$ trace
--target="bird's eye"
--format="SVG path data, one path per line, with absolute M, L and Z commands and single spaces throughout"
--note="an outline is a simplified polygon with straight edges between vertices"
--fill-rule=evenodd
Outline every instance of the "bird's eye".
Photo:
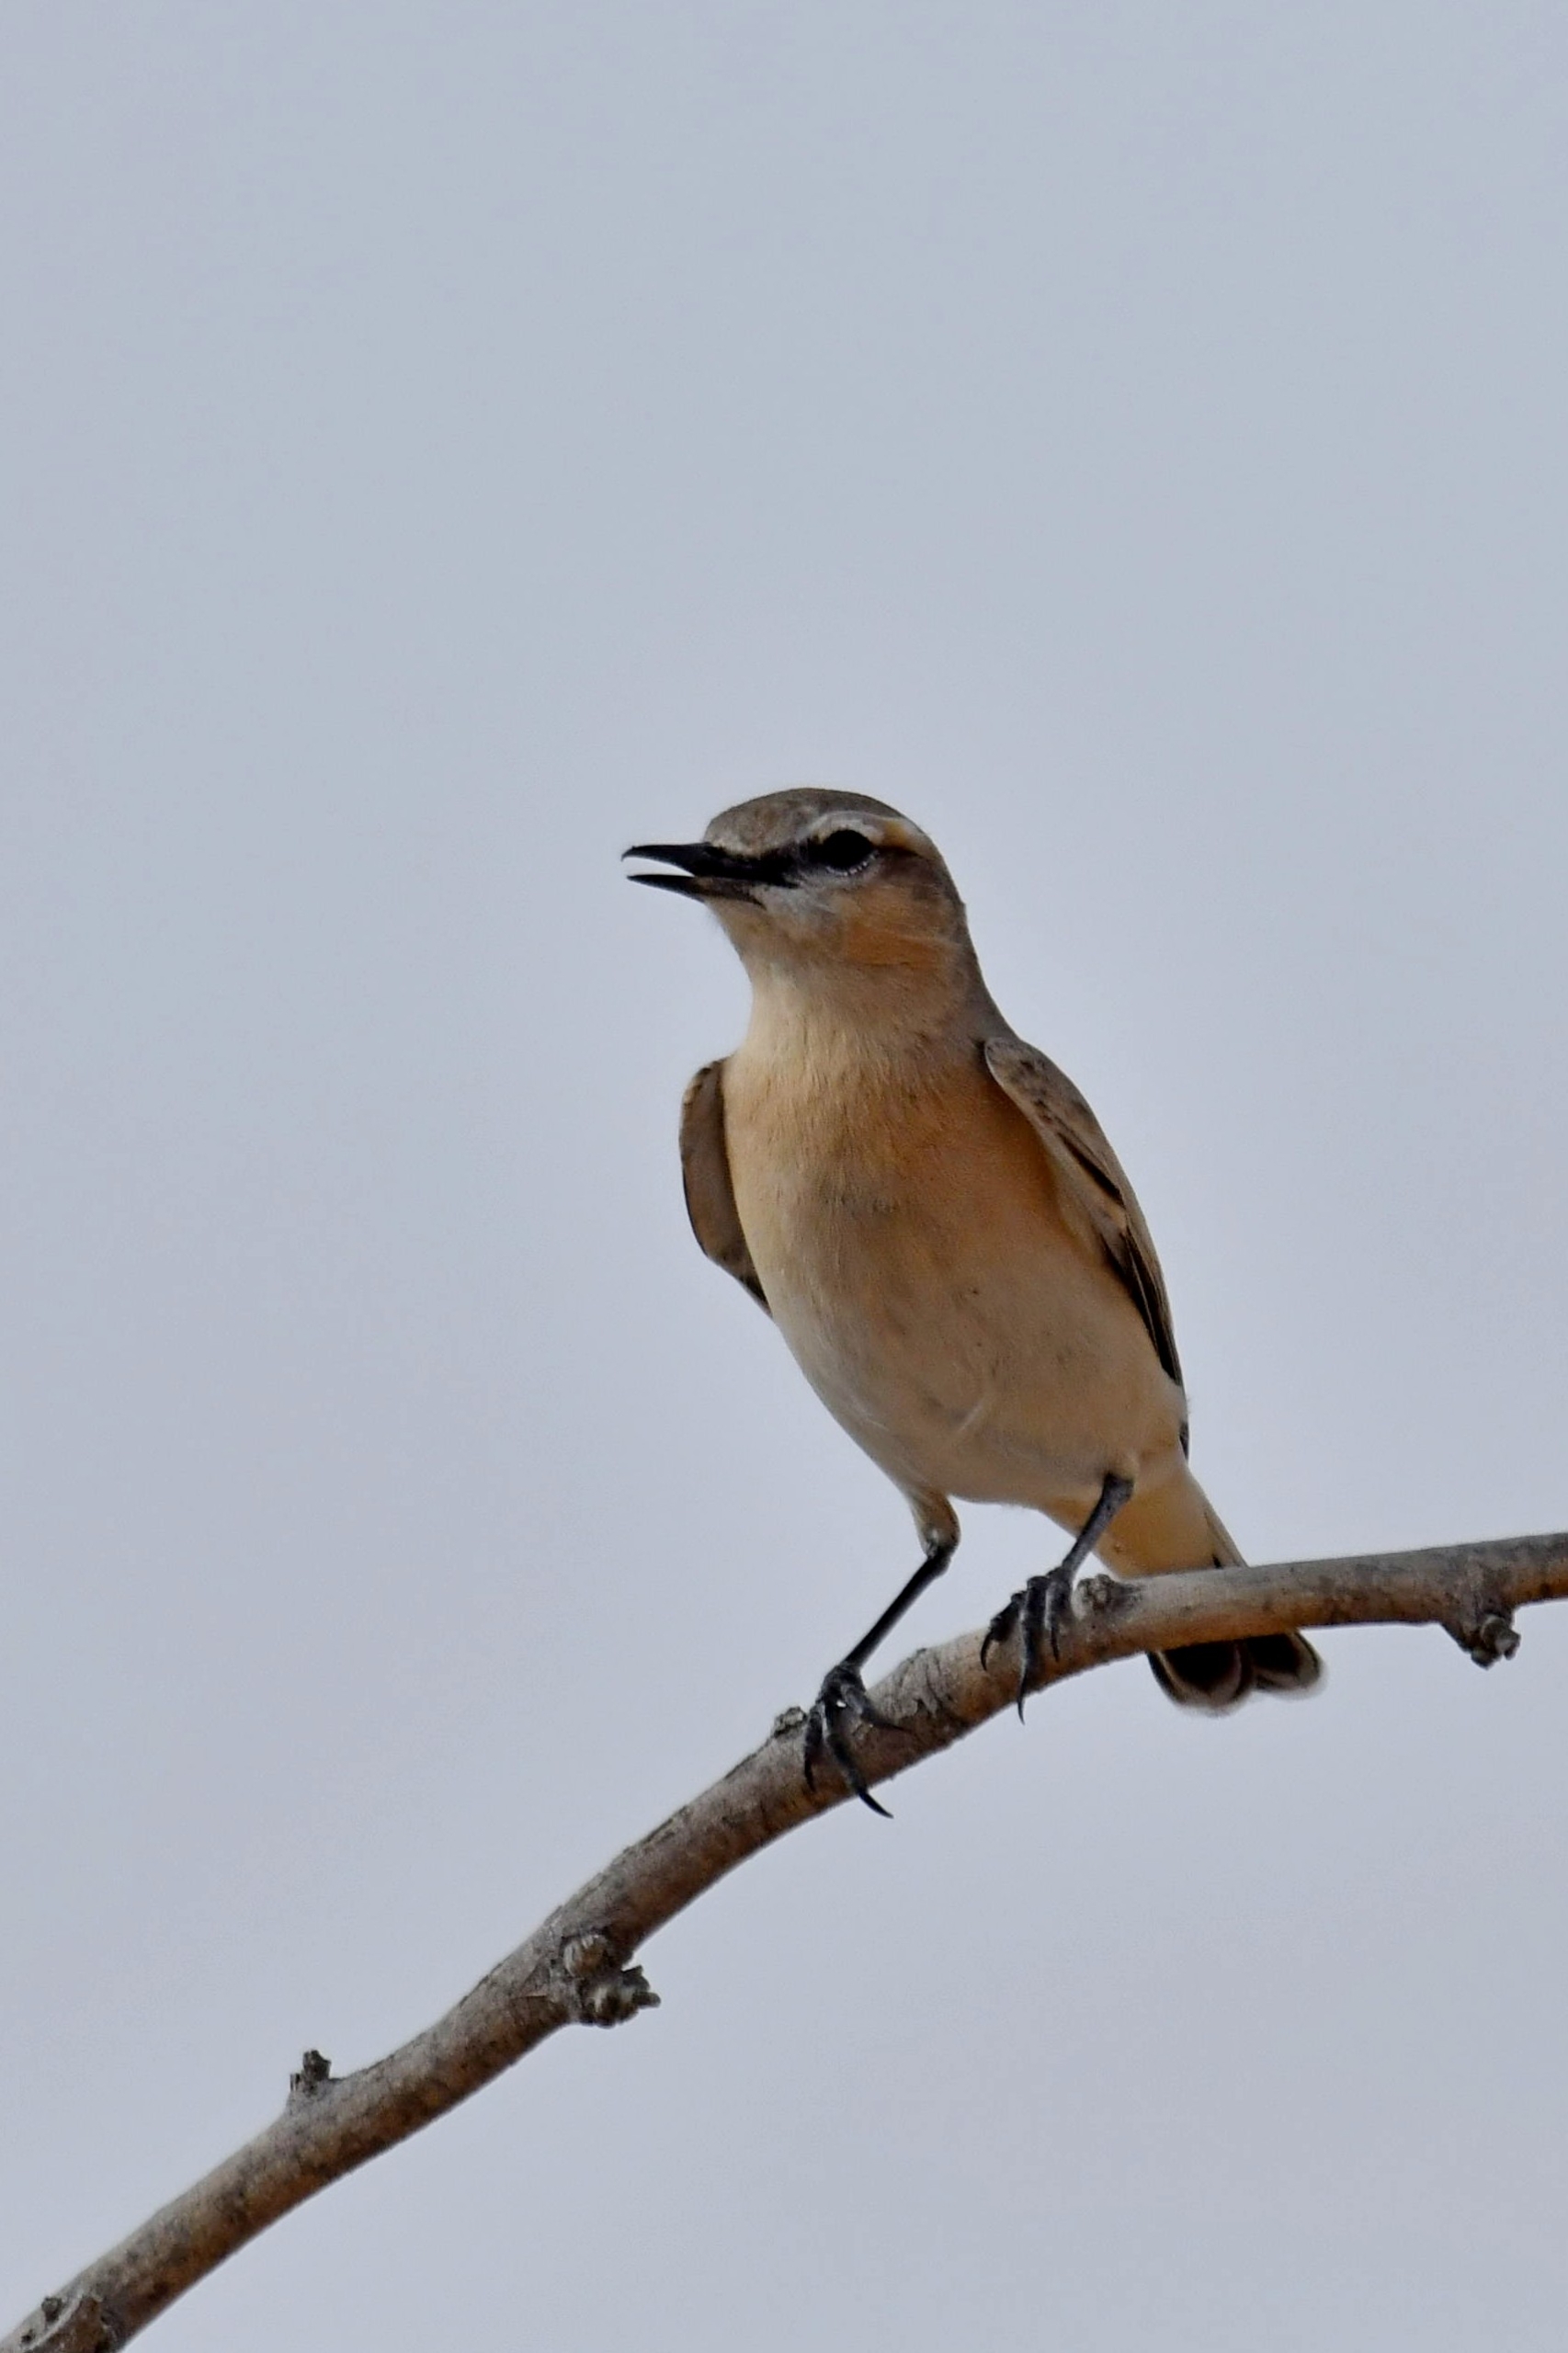
M 866 866 L 875 854 L 875 845 L 866 836 L 851 829 L 846 828 L 834 831 L 823 839 L 807 845 L 805 855 L 810 864 L 840 873 L 851 873 Z

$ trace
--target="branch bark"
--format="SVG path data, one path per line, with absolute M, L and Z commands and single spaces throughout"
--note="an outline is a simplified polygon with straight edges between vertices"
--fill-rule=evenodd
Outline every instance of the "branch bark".
M 43 2302 L 0 2344 L 0 2353 L 114 2353 L 189 2288 L 289 2210 L 448 2111 L 566 2024 L 616 2025 L 657 2002 L 633 1956 L 648 1938 L 750 1855 L 846 1799 L 826 1766 L 813 1793 L 801 1778 L 801 1711 L 788 1711 L 762 1746 L 594 1876 L 440 2019 L 383 2059 L 340 2079 L 317 2052 L 306 2052 L 280 2117 Z M 1482 1665 L 1514 1654 L 1517 1608 L 1568 1596 L 1568 1532 L 1331 1561 L 1206 1570 L 1125 1583 L 1097 1573 L 1081 1581 L 1057 1659 L 1046 1662 L 1041 1686 L 1148 1650 L 1302 1628 L 1373 1623 L 1439 1624 Z M 947 1747 L 1011 1705 L 1017 1666 L 1010 1645 L 983 1668 L 976 1632 L 906 1658 L 871 1695 L 892 1729 L 861 1732 L 858 1749 L 868 1782 L 884 1782 Z

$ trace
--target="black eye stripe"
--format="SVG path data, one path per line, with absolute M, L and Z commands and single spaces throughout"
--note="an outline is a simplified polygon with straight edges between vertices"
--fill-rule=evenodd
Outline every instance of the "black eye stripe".
M 841 827 L 820 840 L 804 845 L 801 853 L 802 862 L 806 865 L 841 873 L 853 872 L 867 865 L 875 855 L 877 847 L 865 835 L 852 829 Z

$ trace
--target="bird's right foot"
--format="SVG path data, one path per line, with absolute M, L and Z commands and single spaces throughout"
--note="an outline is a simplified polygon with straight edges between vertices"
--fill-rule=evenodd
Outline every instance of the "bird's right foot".
M 850 1735 L 863 1722 L 882 1730 L 896 1729 L 869 1699 L 859 1669 L 843 1661 L 828 1671 L 807 1718 L 803 1747 L 803 1769 L 807 1787 L 815 1792 L 817 1769 L 825 1755 L 830 1758 L 848 1790 L 872 1811 L 889 1819 L 888 1810 L 873 1797 L 854 1755 Z

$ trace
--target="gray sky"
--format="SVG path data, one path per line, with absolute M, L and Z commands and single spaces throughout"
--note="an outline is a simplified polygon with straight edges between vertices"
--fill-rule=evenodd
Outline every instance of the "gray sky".
M 741 973 L 706 918 L 622 884 L 616 854 L 783 781 L 838 781 L 906 806 L 948 851 L 1000 1002 L 1087 1090 L 1142 1191 L 1171 1279 L 1202 1478 L 1256 1558 L 1498 1534 L 1568 1522 L 1565 1018 L 1568 24 L 1547 0 L 736 6 L 14 0 L 0 20 L 5 1333 L 1 2322 L 269 2117 L 306 2042 L 351 2067 L 427 2020 L 605 1856 L 762 1736 L 914 1565 L 903 1505 L 820 1410 L 767 1324 L 687 1238 L 674 1152 L 679 1087 L 743 1020 Z M 1517 1663 L 1483 1679 L 1440 1633 L 1331 1635 L 1323 1698 L 1195 1725 L 1132 1666 L 1086 1679 L 898 1787 L 891 1828 L 852 1809 L 750 1867 L 647 1951 L 664 2008 L 619 2035 L 565 2037 L 458 2116 L 287 2222 L 159 2325 L 166 2353 L 493 2343 L 554 2353 L 866 2346 L 1556 2350 L 1568 2296 L 1563 2004 L 1568 1613 L 1534 1615 Z M 915 1641 L 978 1623 L 1058 1540 L 1038 1521 L 981 1509 Z

